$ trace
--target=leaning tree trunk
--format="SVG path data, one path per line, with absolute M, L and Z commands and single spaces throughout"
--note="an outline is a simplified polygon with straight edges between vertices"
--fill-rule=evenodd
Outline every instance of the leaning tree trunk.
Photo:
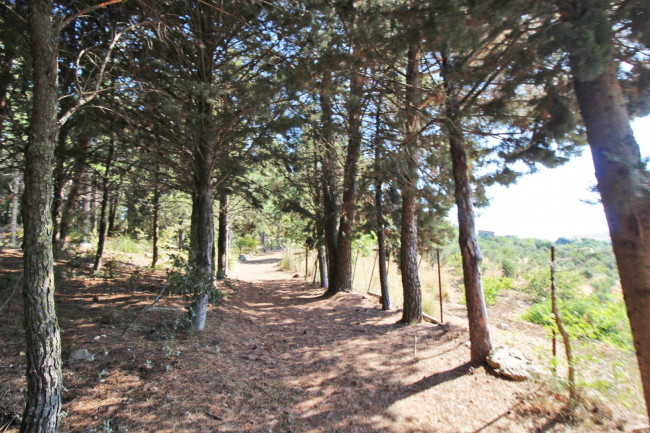
M 59 225 L 59 233 L 55 249 L 56 253 L 60 253 L 65 249 L 72 218 L 71 213 L 77 201 L 84 171 L 86 156 L 90 143 L 90 137 L 83 135 L 79 139 L 79 153 L 75 161 L 73 171 L 73 177 L 66 201 L 64 204 Z
M 228 273 L 228 254 L 227 250 L 228 244 L 228 218 L 229 196 L 225 193 L 221 195 L 219 213 L 218 235 L 217 270 L 217 279 L 222 280 L 226 278 Z
M 459 233 L 459 242 L 462 259 L 466 303 L 469 325 L 472 363 L 484 363 L 492 347 L 481 277 L 481 267 L 482 255 L 476 236 L 469 167 L 461 133 L 458 128 L 455 104 L 451 100 L 447 106 L 447 122 L 446 126 L 451 154 L 453 175 L 455 186 L 455 197 L 457 206 Z
M 99 221 L 98 243 L 93 271 L 98 274 L 101 271 L 103 258 L 103 252 L 105 244 L 107 229 L 107 211 L 110 189 L 110 179 L 113 161 L 115 146 L 114 137 L 111 135 L 111 141 L 107 158 L 105 172 L 102 181 L 102 198 L 100 208 L 101 206 Z
M 406 135 L 403 145 L 401 158 L 403 166 L 402 180 L 401 184 L 402 206 L 400 243 L 400 265 L 404 298 L 403 314 L 400 322 L 408 324 L 416 324 L 422 322 L 422 300 L 417 261 L 418 243 L 417 227 L 418 217 L 418 197 L 417 192 L 419 156 L 420 152 L 418 144 L 419 124 L 419 115 L 418 111 L 420 78 L 419 66 L 420 58 L 420 42 L 419 37 L 414 37 L 409 44 L 406 74 Z
M 13 195 L 11 217 L 10 223 L 11 245 L 17 245 L 17 232 L 19 209 L 20 187 L 20 172 L 17 168 L 13 172 L 13 182 L 12 191 Z
M 650 311 L 650 195 L 648 189 L 648 175 L 641 160 L 640 150 L 631 129 L 625 103 L 617 76 L 617 67 L 613 60 L 602 74 L 590 81 L 574 80 L 575 91 L 585 126 L 594 164 L 595 172 L 607 220 L 632 333 L 644 391 L 646 406 L 650 408 L 650 329 L 647 324 Z
M 56 40 L 52 19 L 53 5 L 51 0 L 29 0 L 29 26 L 33 71 L 33 107 L 29 139 L 25 152 L 25 191 L 23 196 L 24 248 L 24 279 L 23 288 L 24 310 L 24 326 L 26 333 L 26 358 L 27 398 L 20 432 L 58 432 L 62 384 L 60 334 L 55 310 L 52 241 L 51 199 L 52 195 L 52 166 L 57 133 L 57 83 L 58 76 Z

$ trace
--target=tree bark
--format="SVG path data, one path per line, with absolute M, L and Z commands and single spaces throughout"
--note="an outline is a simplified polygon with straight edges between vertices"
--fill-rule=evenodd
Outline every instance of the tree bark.
M 113 193 L 110 198 L 110 204 L 108 214 L 108 226 L 107 230 L 108 232 L 108 236 L 113 236 L 115 233 L 116 227 L 115 229 L 115 224 L 120 195 L 120 188 L 118 187 L 114 189 Z
M 79 153 L 75 161 L 73 171 L 73 177 L 66 201 L 64 204 L 59 225 L 59 233 L 55 250 L 57 254 L 61 252 L 65 249 L 72 218 L 71 213 L 77 202 L 85 165 L 86 156 L 90 143 L 90 137 L 83 135 L 79 137 Z
M 383 140 L 381 137 L 381 115 L 380 108 L 382 104 L 381 98 L 378 103 L 378 107 L 376 115 L 376 130 L 374 155 L 375 185 L 375 201 L 377 225 L 377 239 L 380 285 L 382 310 L 386 311 L 392 308 L 388 283 L 386 246 L 385 235 L 385 220 L 383 210 L 383 191 L 382 193 L 383 184 L 381 174 L 381 162 L 383 146 L 382 147 Z
M 84 214 L 83 231 L 83 243 L 88 245 L 90 238 L 91 210 L 91 206 L 93 198 L 92 179 L 92 173 L 88 172 L 86 176 L 86 190 L 84 198 L 84 206 L 83 210 Z
M 318 248 L 318 259 L 320 278 L 320 288 L 327 288 L 329 284 L 328 279 L 327 261 L 325 247 L 326 246 L 322 245 Z
M 13 182 L 12 191 L 13 195 L 11 217 L 10 223 L 11 245 L 17 245 L 17 231 L 19 210 L 20 188 L 20 172 L 17 168 L 13 172 Z
M 362 142 L 362 134 L 361 127 L 363 110 L 363 78 L 357 64 L 350 78 L 350 96 L 347 104 L 348 138 L 347 153 L 344 167 L 343 184 L 343 195 L 336 247 L 335 267 L 334 271 L 330 276 L 330 284 L 326 294 L 330 296 L 342 291 L 352 291 L 352 268 L 351 264 L 352 252 L 352 244 L 354 232 L 354 225 L 356 214 L 358 186 L 358 164 Z M 353 57 L 357 60 L 360 56 L 356 46 L 353 51 Z M 353 41 L 352 46 L 357 45 Z
M 471 362 L 478 364 L 484 363 L 491 349 L 492 345 L 488 325 L 488 320 L 481 279 L 481 269 L 482 255 L 476 235 L 470 178 L 470 171 L 463 142 L 462 133 L 458 130 L 456 109 L 452 100 L 447 103 L 447 119 L 446 128 L 451 152 L 453 176 L 455 185 L 455 196 L 458 216 L 459 236 L 459 242 L 462 259 L 466 303 L 469 325 L 471 349 Z
M 29 139 L 25 152 L 25 191 L 23 196 L 24 250 L 24 279 L 23 288 L 24 310 L 24 327 L 26 332 L 27 396 L 20 433 L 37 432 L 58 432 L 62 385 L 60 333 L 55 310 L 52 241 L 52 217 L 51 213 L 52 181 L 52 166 L 57 133 L 57 104 L 58 78 L 56 40 L 52 19 L 53 5 L 52 0 L 29 0 L 29 26 L 33 71 L 33 107 Z
M 98 243 L 93 271 L 98 274 L 101 271 L 103 258 L 103 252 L 105 243 L 107 228 L 107 212 L 110 190 L 110 179 L 114 155 L 115 145 L 114 137 L 111 135 L 111 141 L 106 162 L 105 172 L 102 181 L 102 197 L 99 221 Z
M 322 142 L 324 149 L 321 163 L 322 171 L 322 191 L 324 215 L 323 220 L 323 227 L 327 261 L 327 268 L 328 288 L 336 286 L 337 242 L 339 227 L 339 210 L 340 206 L 338 194 L 338 181 L 337 177 L 338 153 L 334 143 L 333 134 L 332 106 L 327 92 L 331 84 L 331 74 L 325 72 L 322 85 L 323 89 L 319 96 L 319 100 L 321 108 L 321 120 Z
M 220 203 L 218 233 L 218 250 L 217 254 L 218 258 L 217 271 L 217 279 L 222 280 L 226 278 L 228 273 L 228 218 L 229 196 L 225 193 L 221 195 Z
M 153 212 L 152 235 L 152 261 L 151 268 L 155 268 L 158 260 L 159 250 L 158 252 L 159 222 L 160 200 L 160 189 L 158 183 L 158 175 L 156 172 L 153 200 Z
M 54 180 L 54 188 L 51 208 L 53 228 L 53 243 L 56 244 L 59 230 L 59 214 L 61 209 L 61 205 L 63 201 L 63 192 L 67 179 L 66 180 L 65 159 L 65 148 L 69 126 L 65 125 L 60 129 L 55 150 L 55 157 L 56 163 L 53 176 Z
M 196 285 L 194 298 L 192 306 L 193 322 L 194 328 L 200 331 L 204 329 L 206 320 L 209 291 L 215 288 L 215 278 L 213 258 L 214 241 L 213 201 L 209 175 L 206 177 L 207 173 L 195 174 L 195 191 L 192 198 L 192 208 L 190 244 L 190 266 L 193 273 L 193 280 Z
M 418 196 L 417 185 L 419 178 L 418 168 L 420 157 L 418 138 L 420 126 L 418 108 L 419 101 L 420 73 L 419 69 L 420 57 L 420 42 L 419 37 L 413 37 L 409 44 L 406 74 L 406 113 L 405 138 L 402 149 L 402 157 L 403 169 L 401 183 L 402 206 L 400 243 L 400 265 L 404 298 L 403 314 L 401 322 L 407 324 L 416 324 L 422 322 L 422 301 L 421 290 L 418 272 L 418 234 Z
M 647 319 L 650 312 L 650 195 L 648 189 L 648 175 L 641 160 L 640 150 L 631 129 L 625 103 L 617 76 L 617 65 L 612 60 L 603 73 L 591 81 L 574 80 L 574 86 L 592 154 L 598 186 L 607 220 L 632 333 L 643 385 L 646 407 L 650 409 L 650 330 Z

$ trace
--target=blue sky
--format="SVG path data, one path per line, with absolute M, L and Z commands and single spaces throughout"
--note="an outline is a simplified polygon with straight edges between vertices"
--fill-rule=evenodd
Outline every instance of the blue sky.
M 493 231 L 498 235 L 516 235 L 523 238 L 537 238 L 555 240 L 559 237 L 587 236 L 607 233 L 608 229 L 603 209 L 601 204 L 589 204 L 585 202 L 597 202 L 598 194 L 590 191 L 590 187 L 597 185 L 589 149 L 586 145 L 581 156 L 573 159 L 563 166 L 552 169 L 542 168 L 536 173 L 520 178 L 517 183 L 506 187 L 499 185 L 488 188 L 488 195 L 491 199 L 491 204 L 486 208 L 476 210 L 476 229 Z M 647 158 L 650 154 L 650 116 L 636 120 L 632 125 L 643 156 Z M 453 211 L 450 220 L 455 221 L 456 215 Z

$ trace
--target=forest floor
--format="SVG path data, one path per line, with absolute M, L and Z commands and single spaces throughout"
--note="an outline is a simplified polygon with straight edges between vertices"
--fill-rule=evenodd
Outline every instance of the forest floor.
M 186 313 L 184 297 L 163 297 L 153 310 L 145 312 L 122 338 L 125 327 L 154 299 L 166 276 L 164 271 L 137 268 L 126 257 L 113 261 L 110 278 L 94 278 L 82 265 L 77 272 L 71 262 L 59 261 L 59 273 L 66 273 L 55 294 L 62 332 L 64 385 L 62 431 L 71 432 L 487 432 L 631 431 L 645 420 L 639 416 L 591 400 L 570 411 L 565 396 L 552 391 L 541 381 L 515 382 L 497 377 L 488 367 L 470 367 L 465 313 L 462 305 L 452 305 L 445 312 L 445 326 L 426 323 L 416 326 L 399 326 L 400 311 L 381 312 L 376 298 L 346 293 L 327 299 L 318 298 L 323 291 L 278 269 L 279 253 L 254 256 L 233 269 L 222 306 L 210 308 L 204 333 L 177 331 L 173 324 Z M 17 294 L 0 315 L 0 433 L 19 431 L 10 418 L 23 410 L 25 389 L 24 333 L 22 329 L 22 300 Z M 491 320 L 501 326 L 492 333 L 496 344 L 515 346 L 529 356 L 544 337 L 543 329 L 518 320 L 519 301 L 513 297 L 490 310 Z M 0 277 L 15 281 L 21 269 L 21 258 L 16 250 L 0 252 Z M 67 362 L 73 349 L 86 349 L 95 356 L 93 361 Z M 1 301 L 11 289 L 0 287 Z

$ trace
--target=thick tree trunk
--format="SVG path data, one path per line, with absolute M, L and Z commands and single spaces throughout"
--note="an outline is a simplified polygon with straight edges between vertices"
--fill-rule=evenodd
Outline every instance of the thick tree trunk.
M 66 201 L 63 207 L 59 227 L 59 233 L 55 250 L 55 255 L 61 252 L 65 249 L 72 218 L 71 213 L 77 202 L 85 165 L 86 156 L 90 143 L 90 137 L 82 135 L 79 139 L 79 153 L 75 161 L 73 171 L 73 177 Z
M 450 102 L 447 108 L 447 131 L 452 161 L 453 176 L 455 185 L 455 195 L 457 207 L 459 232 L 459 242 L 462 259 L 466 303 L 469 325 L 471 349 L 471 362 L 477 364 L 484 363 L 492 347 L 481 277 L 481 267 L 482 255 L 476 236 L 469 167 L 461 133 L 457 127 L 454 104 Z
M 11 243 L 13 245 L 17 245 L 17 232 L 19 209 L 20 187 L 20 172 L 17 168 L 13 172 L 13 182 L 12 191 L 13 195 L 10 225 Z
M 330 99 L 326 92 L 321 92 L 319 99 L 321 110 L 322 141 L 324 148 L 321 164 L 322 170 L 322 190 L 324 218 L 323 226 L 327 260 L 328 290 L 331 286 L 336 286 L 337 242 L 339 227 L 339 206 L 337 170 L 338 164 L 338 153 L 334 144 L 333 133 L 332 109 Z M 322 88 L 327 89 L 331 84 L 331 74 L 325 73 L 323 80 Z
M 402 149 L 402 158 L 403 169 L 401 183 L 402 207 L 400 241 L 400 265 L 404 298 L 403 314 L 401 322 L 407 324 L 416 324 L 422 322 L 422 300 L 417 261 L 418 245 L 417 225 L 418 221 L 418 196 L 417 185 L 419 178 L 418 170 L 420 150 L 418 140 L 420 126 L 418 108 L 419 101 L 420 73 L 419 69 L 420 57 L 420 50 L 419 37 L 414 37 L 409 46 L 406 73 L 406 113 L 405 138 Z
M 218 258 L 217 271 L 217 279 L 222 280 L 226 278 L 228 273 L 228 218 L 229 196 L 225 193 L 221 195 L 220 203 L 218 233 L 218 250 L 217 254 Z
M 650 195 L 648 189 L 648 174 L 644 169 L 638 145 L 633 135 L 620 85 L 616 76 L 617 66 L 613 61 L 601 75 L 590 81 L 574 81 L 575 90 L 586 129 L 594 163 L 595 172 L 610 232 L 638 360 L 647 408 L 650 403 L 650 329 L 647 324 L 650 311 Z
M 194 298 L 192 306 L 193 322 L 194 328 L 200 331 L 204 329 L 207 313 L 209 292 L 216 287 L 213 257 L 214 247 L 214 234 L 213 201 L 209 175 L 205 173 L 195 174 L 195 191 L 192 198 L 192 208 L 190 246 L 190 266 L 193 273 L 193 280 L 196 285 Z
M 24 310 L 24 326 L 26 333 L 26 353 L 27 399 L 20 432 L 58 432 L 62 385 L 60 336 L 54 301 L 54 278 L 53 271 L 51 202 L 52 192 L 52 165 L 57 133 L 57 64 L 56 39 L 52 21 L 53 5 L 50 0 L 29 0 L 29 28 L 33 69 L 33 106 L 29 141 L 25 150 L 25 191 L 23 196 L 24 248 L 24 279 L 23 288 Z
M 325 295 L 332 295 L 342 291 L 352 291 L 352 268 L 351 263 L 354 226 L 356 214 L 358 186 L 358 166 L 362 141 L 362 133 L 361 129 L 363 105 L 363 78 L 359 70 L 354 70 L 350 82 L 350 95 L 347 106 L 348 124 L 348 142 L 346 159 L 344 167 L 343 186 L 343 196 L 336 248 L 335 267 L 334 271 L 330 276 L 330 285 Z M 360 54 L 354 53 L 355 59 Z
M 158 260 L 159 253 L 158 249 L 159 225 L 160 197 L 160 189 L 158 185 L 158 178 L 157 173 L 156 175 L 153 199 L 153 212 L 152 235 L 152 261 L 151 268 L 155 268 Z
M 106 238 L 107 228 L 107 212 L 110 190 L 110 179 L 115 148 L 114 137 L 111 137 L 111 141 L 107 158 L 106 163 L 105 173 L 102 180 L 102 197 L 99 221 L 98 243 L 93 271 L 96 273 L 100 272 L 102 267 L 103 253 Z
M 83 210 L 84 214 L 83 231 L 83 243 L 88 244 L 90 239 L 91 211 L 91 207 L 93 198 L 92 181 L 92 173 L 88 172 L 86 176 L 86 190 L 84 198 L 84 205 Z

